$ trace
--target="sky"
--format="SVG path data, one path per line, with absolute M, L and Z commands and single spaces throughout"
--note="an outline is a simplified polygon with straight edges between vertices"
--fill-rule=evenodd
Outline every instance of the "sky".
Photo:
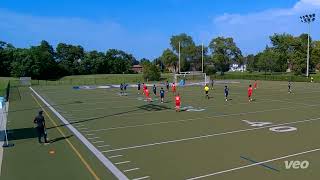
M 317 13 L 317 20 L 311 25 L 311 34 L 314 39 L 320 40 L 320 0 L 111 0 L 17 0 L 1 0 L 0 5 L 0 40 L 11 43 L 17 47 L 28 47 L 39 44 L 40 40 L 46 40 L 54 46 L 61 42 L 82 46 L 88 51 L 92 50 L 105 51 L 112 48 L 120 49 L 132 54 L 138 59 L 144 58 L 153 59 L 161 56 L 163 50 L 170 47 L 169 41 L 171 36 L 184 33 L 192 36 L 196 43 L 208 45 L 211 40 L 217 36 L 232 37 L 245 55 L 258 52 L 264 49 L 266 45 L 270 43 L 269 36 L 275 33 L 289 33 L 295 35 L 307 32 L 307 25 L 300 22 L 299 16 L 311 13 Z

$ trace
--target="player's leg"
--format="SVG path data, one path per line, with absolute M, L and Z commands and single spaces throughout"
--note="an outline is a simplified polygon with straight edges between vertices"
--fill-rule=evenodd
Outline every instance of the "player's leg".
M 176 105 L 176 112 L 180 112 L 180 105 Z

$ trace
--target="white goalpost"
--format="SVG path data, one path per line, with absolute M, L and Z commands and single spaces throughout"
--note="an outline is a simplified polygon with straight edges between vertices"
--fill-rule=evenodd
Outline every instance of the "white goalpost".
M 205 74 L 207 73 L 204 73 L 204 46 L 202 42 L 201 52 L 202 50 L 201 57 L 201 71 L 192 71 L 182 72 L 181 69 L 181 44 L 179 41 L 178 56 L 179 60 L 178 65 L 178 73 L 176 74 L 174 74 L 174 81 L 176 84 L 183 85 L 204 85 L 209 83 L 210 81 L 210 77 Z
M 175 83 L 181 85 L 179 86 L 190 85 L 204 85 L 209 83 L 210 81 L 210 77 L 205 74 L 207 73 L 203 73 L 200 71 L 191 71 L 189 72 L 182 72 L 178 74 L 174 74 L 174 81 Z

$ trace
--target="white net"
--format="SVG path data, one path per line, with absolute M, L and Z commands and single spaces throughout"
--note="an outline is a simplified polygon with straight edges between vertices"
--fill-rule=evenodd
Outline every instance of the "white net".
M 206 84 L 210 82 L 210 77 L 205 74 L 207 73 L 205 73 L 194 71 L 190 72 L 181 72 L 180 74 L 176 74 L 174 75 L 174 79 L 175 83 L 181 85 L 179 86 L 190 85 L 202 85 Z

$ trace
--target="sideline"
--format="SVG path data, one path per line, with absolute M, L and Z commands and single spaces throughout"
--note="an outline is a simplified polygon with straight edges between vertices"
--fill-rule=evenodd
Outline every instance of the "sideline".
M 75 128 L 58 112 L 43 98 L 31 87 L 29 87 L 34 94 L 54 113 L 65 125 L 86 147 L 98 158 L 103 165 L 107 168 L 119 179 L 124 180 L 128 180 L 128 179 L 112 162 L 107 158 L 90 142 Z
M 7 114 L 9 107 L 9 102 L 6 102 L 4 106 L 0 108 L 0 177 L 1 175 L 2 165 L 4 149 L 3 146 L 5 142 L 5 134 L 4 132 L 6 128 L 7 122 Z

